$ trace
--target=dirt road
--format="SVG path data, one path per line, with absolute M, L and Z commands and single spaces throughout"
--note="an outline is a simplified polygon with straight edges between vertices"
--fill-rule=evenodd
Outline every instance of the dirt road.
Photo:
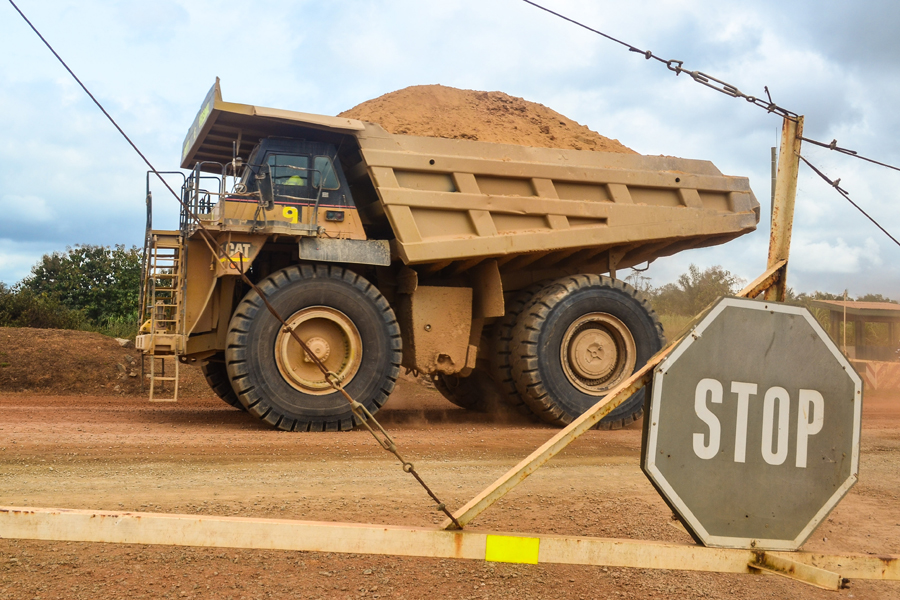
M 176 405 L 150 405 L 138 397 L 0 395 L 0 504 L 288 518 L 429 526 L 442 520 L 430 501 L 410 476 L 363 431 L 299 435 L 268 430 L 215 398 L 185 400 Z M 477 562 L 329 554 L 0 540 L 0 598 L 549 598 L 900 598 L 900 584 L 856 581 L 840 592 L 825 592 L 775 576 L 743 576 L 593 567 L 508 565 Z M 687 535 L 670 524 L 671 514 L 639 470 L 640 429 L 634 426 L 621 431 L 591 431 L 477 520 L 472 527 L 490 530 L 687 541 Z M 431 390 L 405 381 L 380 416 L 418 471 L 450 507 L 458 507 L 555 432 L 527 421 L 485 423 L 482 416 L 454 408 Z M 870 394 L 865 401 L 861 481 L 812 537 L 804 549 L 831 552 L 900 553 L 900 472 L 900 397 Z

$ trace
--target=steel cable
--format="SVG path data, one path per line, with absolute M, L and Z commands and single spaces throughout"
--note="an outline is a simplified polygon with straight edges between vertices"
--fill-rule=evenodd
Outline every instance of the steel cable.
M 848 201 L 852 205 L 867 218 L 886 235 L 896 244 L 900 247 L 900 242 L 892 235 L 879 223 L 854 201 L 850 197 L 848 193 L 839 186 L 840 182 L 840 178 L 833 181 L 829 178 L 820 170 L 812 164 L 803 156 L 799 155 L 800 159 Z
M 703 72 L 683 69 L 684 62 L 679 60 L 661 58 L 649 50 L 643 50 L 587 25 L 536 3 L 531 0 L 523 0 L 523 2 L 557 17 L 601 36 L 625 47 L 631 52 L 641 54 L 648 60 L 653 59 L 663 64 L 677 75 L 685 73 L 698 83 L 729 96 L 737 98 L 742 98 L 748 102 L 764 109 L 768 112 L 777 114 L 793 121 L 797 120 L 798 114 L 790 111 L 774 103 L 767 87 L 765 89 L 768 101 L 741 92 L 737 87 Z
M 653 59 L 664 64 L 677 75 L 683 72 L 688 74 L 695 81 L 722 93 L 737 98 L 743 98 L 749 102 L 765 109 L 769 112 L 778 114 L 787 119 L 797 121 L 798 114 L 787 110 L 772 102 L 768 87 L 764 88 L 769 102 L 756 97 L 747 95 L 734 86 L 707 74 L 697 71 L 692 71 L 682 68 L 683 61 L 665 59 L 655 55 L 651 50 L 643 50 L 585 24 L 529 0 L 522 0 L 523 2 L 626 47 L 630 51 L 644 55 L 647 60 Z M 864 210 L 850 198 L 848 194 L 838 186 L 839 180 L 833 182 L 801 155 L 800 158 L 893 241 L 900 246 L 900 242 Z M 855 151 L 837 146 L 836 139 L 829 144 L 802 137 L 801 140 L 893 170 L 900 171 L 900 167 L 895 166 L 862 156 Z
M 348 394 L 332 372 L 322 362 L 268 301 L 261 289 L 247 277 L 242 268 L 243 259 L 240 268 L 232 257 L 225 252 L 220 252 L 215 249 L 216 240 L 212 233 L 202 223 L 199 218 L 178 195 L 153 165 L 49 43 L 13 1 L 8 1 L 90 98 L 173 196 L 196 225 L 211 253 L 218 258 L 222 255 L 239 274 L 244 282 L 261 298 L 268 310 L 282 325 L 284 331 L 290 334 L 310 359 L 322 372 L 327 382 L 347 399 L 353 413 L 364 427 L 372 434 L 380 446 L 395 455 L 402 464 L 403 470 L 414 477 L 437 504 L 439 509 L 446 515 L 462 530 L 462 527 L 451 513 L 426 484 L 414 469 L 413 464 L 405 460 L 399 453 L 392 439 L 365 406 L 355 400 Z M 386 438 L 382 440 L 368 423 L 370 419 Z
M 897 171 L 900 171 L 900 167 L 898 167 L 859 155 L 856 151 L 837 146 L 837 140 L 833 140 L 829 143 L 825 143 L 807 138 L 801 136 L 800 140 L 834 151 L 865 161 L 884 167 Z
M 682 72 L 686 73 L 699 83 L 733 97 L 740 97 L 767 110 L 795 120 L 798 115 L 773 103 L 767 86 L 765 89 L 769 102 L 744 94 L 734 86 L 704 73 L 697 71 L 690 71 L 682 68 L 683 61 L 664 59 L 655 55 L 650 50 L 645 51 L 601 31 L 536 3 L 531 0 L 522 0 L 526 3 L 566 21 L 606 38 L 627 48 L 629 51 L 644 55 L 648 59 L 654 59 L 664 64 L 677 75 Z M 825 143 L 807 138 L 801 137 L 803 141 L 894 170 L 900 171 L 900 167 L 895 166 L 862 156 L 855 151 L 837 146 L 836 139 L 829 143 Z M 714 81 L 718 86 L 710 84 Z

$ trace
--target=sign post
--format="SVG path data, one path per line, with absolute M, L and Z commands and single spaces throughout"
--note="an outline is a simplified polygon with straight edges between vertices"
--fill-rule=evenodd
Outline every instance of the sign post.
M 769 550 L 797 550 L 858 479 L 862 381 L 813 316 L 804 308 L 737 298 L 721 298 L 654 371 L 649 407 L 645 417 L 641 467 L 695 539 L 707 546 Z
M 785 117 L 782 128 L 781 151 L 779 156 L 777 176 L 774 184 L 769 249 L 767 266 L 771 267 L 779 261 L 787 261 L 789 257 L 799 166 L 804 117 L 800 116 L 795 119 Z M 785 265 L 776 283 L 765 291 L 765 299 L 784 302 L 786 290 L 786 273 L 787 265 Z

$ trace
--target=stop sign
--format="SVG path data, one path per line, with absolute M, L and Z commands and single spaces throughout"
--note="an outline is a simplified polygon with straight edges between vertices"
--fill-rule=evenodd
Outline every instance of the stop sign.
M 862 397 L 862 380 L 807 309 L 738 298 L 720 299 L 655 370 L 644 423 L 641 468 L 697 541 L 709 546 L 779 550 L 797 550 L 857 480 Z

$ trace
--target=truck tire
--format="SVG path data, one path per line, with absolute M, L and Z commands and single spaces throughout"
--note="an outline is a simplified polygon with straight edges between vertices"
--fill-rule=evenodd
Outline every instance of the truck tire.
M 233 389 L 227 373 L 225 362 L 224 353 L 218 353 L 204 360 L 200 363 L 201 371 L 210 387 L 218 397 L 231 406 L 246 412 L 245 408 L 241 403 Z
M 522 312 L 530 303 L 536 294 L 544 288 L 548 282 L 542 281 L 531 285 L 521 290 L 506 304 L 504 316 L 494 324 L 491 355 L 491 372 L 494 380 L 501 391 L 503 400 L 511 407 L 521 414 L 533 418 L 535 415 L 523 399 L 516 386 L 514 377 L 512 373 L 512 352 L 510 344 L 512 340 L 512 333 Z
M 641 367 L 663 346 L 665 340 L 660 322 L 645 296 L 622 281 L 596 275 L 576 275 L 556 280 L 537 293 L 522 313 L 512 333 L 512 372 L 517 389 L 528 406 L 546 422 L 562 426 L 568 424 Z M 600 422 L 599 427 L 617 429 L 634 421 L 642 416 L 644 392 L 643 388 L 618 406 Z
M 299 265 L 277 271 L 257 284 L 269 302 L 329 369 L 340 377 L 347 393 L 374 414 L 387 400 L 398 376 L 401 357 L 400 331 L 394 312 L 379 291 L 363 277 L 341 267 L 325 265 Z M 227 372 L 237 396 L 250 414 L 278 429 L 289 431 L 329 431 L 348 430 L 359 424 L 343 395 L 331 388 L 316 365 L 308 359 L 299 345 L 268 310 L 257 293 L 251 290 L 239 304 L 231 321 L 227 337 L 226 360 Z
M 500 403 L 502 394 L 488 373 L 476 367 L 468 377 L 435 373 L 431 377 L 435 387 L 447 400 L 459 407 L 481 413 L 495 412 Z

